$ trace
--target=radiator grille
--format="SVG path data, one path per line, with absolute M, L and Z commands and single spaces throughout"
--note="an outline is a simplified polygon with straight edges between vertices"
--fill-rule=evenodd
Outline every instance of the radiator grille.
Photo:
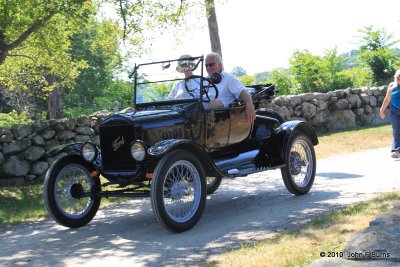
M 136 164 L 135 160 L 131 157 L 130 150 L 130 145 L 135 139 L 134 133 L 134 129 L 132 125 L 108 125 L 100 127 L 100 146 L 101 146 L 103 166 L 105 170 L 133 170 Z

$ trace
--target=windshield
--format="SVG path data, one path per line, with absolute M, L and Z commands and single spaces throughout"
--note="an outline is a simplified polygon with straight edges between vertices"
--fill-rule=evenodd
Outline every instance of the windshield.
M 164 101 L 170 101 L 186 99 L 196 99 L 200 98 L 200 86 L 201 82 L 203 57 L 193 57 L 182 60 L 177 59 L 166 61 L 142 64 L 137 65 L 133 74 L 135 81 L 135 104 L 146 103 L 150 103 Z M 185 76 L 184 71 L 192 70 L 193 79 L 190 79 L 185 82 Z

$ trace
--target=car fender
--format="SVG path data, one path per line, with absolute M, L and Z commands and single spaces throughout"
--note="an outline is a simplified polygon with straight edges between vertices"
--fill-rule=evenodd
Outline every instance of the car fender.
M 69 155 L 81 155 L 81 148 L 83 144 L 83 142 L 76 142 L 78 143 L 65 144 L 52 148 L 51 150 L 47 152 L 47 156 L 50 157 L 54 157 L 58 155 L 63 153 Z
M 318 138 L 316 133 L 313 127 L 308 122 L 304 121 L 296 120 L 292 120 L 294 121 L 288 121 L 283 123 L 279 126 L 277 130 L 278 136 L 280 136 L 281 142 L 282 142 L 280 148 L 281 146 L 280 156 L 284 161 L 286 153 L 289 140 L 289 139 L 292 135 L 298 132 L 302 132 L 303 133 L 307 136 L 309 137 L 311 142 L 314 146 L 318 144 Z
M 163 140 L 157 143 L 152 146 L 147 150 L 148 154 L 152 157 L 160 158 L 162 157 L 171 151 L 177 149 L 184 149 L 192 152 L 200 159 L 202 163 L 207 176 L 221 177 L 224 176 L 219 170 L 216 166 L 214 162 L 210 157 L 206 151 L 199 145 L 188 139 L 171 139 L 169 140 Z

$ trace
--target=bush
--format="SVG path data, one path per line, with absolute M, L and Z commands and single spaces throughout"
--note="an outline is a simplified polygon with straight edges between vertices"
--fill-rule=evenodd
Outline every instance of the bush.
M 32 122 L 33 121 L 29 119 L 25 111 L 19 114 L 14 110 L 13 111 L 7 114 L 0 114 L 0 128 L 8 128 L 15 124 L 19 125 L 24 124 L 28 124 Z

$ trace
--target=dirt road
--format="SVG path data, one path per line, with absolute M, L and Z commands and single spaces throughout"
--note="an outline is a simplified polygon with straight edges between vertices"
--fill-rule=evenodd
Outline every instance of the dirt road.
M 200 221 L 192 230 L 179 234 L 169 232 L 160 226 L 152 212 L 149 199 L 135 199 L 128 203 L 101 209 L 92 222 L 85 227 L 71 230 L 57 225 L 52 220 L 14 226 L 0 230 L 0 266 L 178 266 L 188 266 L 196 264 L 231 248 L 239 247 L 243 243 L 256 241 L 271 233 L 296 227 L 307 222 L 315 216 L 342 206 L 368 199 L 381 192 L 388 192 L 400 189 L 400 160 L 391 159 L 387 148 L 318 160 L 316 181 L 309 194 L 302 196 L 293 196 L 285 189 L 279 170 L 271 171 L 232 180 L 225 180 L 215 194 L 208 197 L 205 211 Z

